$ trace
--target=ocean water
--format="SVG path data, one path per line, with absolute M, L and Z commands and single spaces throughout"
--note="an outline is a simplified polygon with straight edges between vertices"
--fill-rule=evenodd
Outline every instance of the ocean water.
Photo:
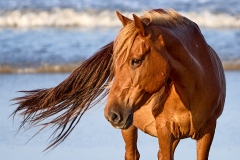
M 131 18 L 132 14 L 142 15 L 144 10 L 149 10 L 153 8 L 162 8 L 166 9 L 170 8 L 174 9 L 195 22 L 199 25 L 207 41 L 217 52 L 223 62 L 225 69 L 240 69 L 240 1 L 236 0 L 198 0 L 194 1 L 188 0 L 175 0 L 171 1 L 165 0 L 158 1 L 130 0 L 119 1 L 103 0 L 96 1 L 92 0 L 31 0 L 0 0 L 0 73 L 6 73 L 15 72 L 19 73 L 32 72 L 59 72 L 72 71 L 84 60 L 89 57 L 100 48 L 113 40 L 122 26 L 114 12 L 118 10 L 123 14 Z

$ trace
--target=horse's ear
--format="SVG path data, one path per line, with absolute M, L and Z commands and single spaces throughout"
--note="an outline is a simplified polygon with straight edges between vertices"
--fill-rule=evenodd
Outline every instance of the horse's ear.
M 133 15 L 135 25 L 138 30 L 138 33 L 143 37 L 147 36 L 146 29 L 147 31 L 147 25 L 146 24 L 142 22 L 140 18 L 134 14 Z
M 126 17 L 121 14 L 119 13 L 121 12 L 116 11 L 116 13 L 120 21 L 122 22 L 123 26 L 125 26 L 129 23 L 128 22 L 132 21 L 132 20 Z

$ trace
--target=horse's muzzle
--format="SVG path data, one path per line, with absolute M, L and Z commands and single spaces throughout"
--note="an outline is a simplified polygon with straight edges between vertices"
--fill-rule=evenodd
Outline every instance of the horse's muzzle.
M 118 112 L 111 111 L 108 115 L 107 117 L 105 114 L 106 119 L 110 122 L 113 127 L 120 129 L 127 129 L 132 125 L 133 121 L 133 113 L 131 112 L 127 112 L 126 114 L 122 114 Z

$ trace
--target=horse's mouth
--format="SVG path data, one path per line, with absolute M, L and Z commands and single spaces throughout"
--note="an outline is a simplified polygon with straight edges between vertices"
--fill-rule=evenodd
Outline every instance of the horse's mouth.
M 125 123 L 125 124 L 122 129 L 127 129 L 132 125 L 133 121 L 133 114 L 129 114 L 129 115 Z
M 121 122 L 123 123 L 117 124 L 111 123 L 111 125 L 115 128 L 119 129 L 123 129 L 123 130 L 127 129 L 132 125 L 133 121 L 133 114 L 131 114 L 133 113 L 129 114 L 125 121 Z

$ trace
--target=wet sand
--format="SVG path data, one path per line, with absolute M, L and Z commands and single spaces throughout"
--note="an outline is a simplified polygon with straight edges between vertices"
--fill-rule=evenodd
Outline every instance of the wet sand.
M 20 131 L 17 135 L 18 127 L 21 121 L 17 116 L 13 123 L 12 117 L 8 118 L 12 112 L 17 107 L 9 100 L 22 94 L 15 92 L 19 90 L 29 90 L 33 89 L 53 87 L 65 79 L 69 74 L 64 74 L 0 74 L 0 138 L 0 153 L 4 160 L 11 160 L 15 159 L 20 160 L 32 159 L 37 160 L 44 160 L 48 159 L 65 160 L 70 159 L 97 160 L 122 160 L 124 156 L 124 144 L 119 130 L 112 128 L 103 115 L 104 103 L 100 104 L 85 114 L 77 127 L 63 143 L 55 149 L 47 153 L 41 151 L 48 145 L 48 138 L 53 130 L 49 128 L 44 131 L 29 142 L 25 144 L 31 136 L 33 136 L 37 129 L 31 129 L 25 132 Z M 240 140 L 238 136 L 240 135 L 240 107 L 239 97 L 240 95 L 240 71 L 226 71 L 227 87 L 227 97 L 224 111 L 218 122 L 215 137 L 212 146 L 209 159 L 216 159 L 220 160 L 233 159 L 238 159 L 238 153 L 240 150 Z M 157 139 L 140 132 L 139 135 L 138 145 L 142 160 L 147 159 L 157 159 L 158 144 Z M 175 154 L 175 159 L 195 159 L 195 141 L 189 139 L 185 139 L 180 142 Z

